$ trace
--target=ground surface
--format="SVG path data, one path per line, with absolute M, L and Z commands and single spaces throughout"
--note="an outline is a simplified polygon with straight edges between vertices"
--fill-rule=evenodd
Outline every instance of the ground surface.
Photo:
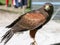
M 0 11 L 0 27 L 4 25 L 5 26 L 10 23 L 13 22 L 15 19 L 18 18 L 18 16 L 21 16 L 19 14 L 14 14 L 15 13 L 3 12 L 3 11 Z M 4 24 L 4 23 L 6 23 Z M 6 24 L 6 25 L 5 24 Z
M 40 28 L 36 35 L 36 40 L 38 44 L 39 45 L 49 45 L 55 43 L 59 43 L 60 41 L 60 23 L 55 21 L 56 20 L 51 20 L 50 22 L 45 25 L 41 30 Z M 0 41 L 3 34 L 4 35 L 6 31 L 10 30 L 8 28 L 4 28 L 11 23 L 17 18 L 21 15 L 17 14 L 5 12 L 0 11 Z M 30 43 L 34 40 L 31 39 L 29 35 L 29 31 L 26 32 L 22 33 L 19 33 L 18 35 L 18 33 L 14 35 L 11 39 L 6 45 L 30 45 Z M 0 42 L 0 45 L 3 45 L 4 44 L 4 40 L 1 44 Z

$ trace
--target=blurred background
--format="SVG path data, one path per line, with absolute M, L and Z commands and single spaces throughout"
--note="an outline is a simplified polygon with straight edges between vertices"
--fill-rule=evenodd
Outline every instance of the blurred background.
M 54 12 L 57 12 L 57 9 L 60 9 L 60 0 L 26 0 L 24 1 L 24 0 L 0 0 L 0 7 L 2 5 L 4 6 L 5 5 L 6 7 L 14 7 L 14 8 L 19 8 L 19 7 L 22 7 L 23 10 L 22 12 L 26 11 L 25 12 L 27 11 L 27 12 L 36 9 L 40 8 L 44 3 L 49 2 L 52 3 L 54 5 Z M 54 18 L 56 20 L 56 19 L 60 19 L 60 16 L 59 17 L 60 13 L 59 13 L 60 11 L 58 11 L 58 13 L 56 14 L 56 16 L 55 16 L 56 18 Z M 24 4 L 26 4 L 24 5 Z M 8 9 L 6 8 L 6 9 Z M 27 10 L 25 11 L 25 10 Z M 24 2 L 25 2 L 25 3 Z

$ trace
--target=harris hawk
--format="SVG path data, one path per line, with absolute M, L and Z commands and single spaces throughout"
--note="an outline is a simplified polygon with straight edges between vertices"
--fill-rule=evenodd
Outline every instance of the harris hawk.
M 15 33 L 19 32 L 30 31 L 30 35 L 31 37 L 34 41 L 32 44 L 35 44 L 36 40 L 35 40 L 35 36 L 36 32 L 44 26 L 51 18 L 54 11 L 54 9 L 53 4 L 49 3 L 45 3 L 42 7 L 36 10 L 33 10 L 22 15 L 18 17 L 15 21 L 10 24 L 11 25 L 6 26 L 6 28 L 12 28 L 10 30 L 5 33 L 6 34 L 2 36 L 1 43 L 4 39 L 5 41 L 4 44 L 6 44 L 11 38 Z M 5 39 L 6 39 L 7 40 L 5 40 Z

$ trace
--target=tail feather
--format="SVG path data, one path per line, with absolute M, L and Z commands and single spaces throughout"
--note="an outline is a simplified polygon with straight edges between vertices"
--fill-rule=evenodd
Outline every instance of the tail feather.
M 10 30 L 6 32 L 5 35 L 2 36 L 2 38 L 1 43 L 3 41 L 10 32 Z
M 2 36 L 2 38 L 1 43 L 4 39 L 5 41 L 4 44 L 4 45 L 11 39 L 14 34 L 13 31 L 10 30 L 6 32 L 5 35 Z M 7 40 L 5 40 L 5 39 L 6 39 Z

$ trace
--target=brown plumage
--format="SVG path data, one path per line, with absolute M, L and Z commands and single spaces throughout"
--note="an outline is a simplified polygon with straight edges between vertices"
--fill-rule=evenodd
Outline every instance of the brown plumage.
M 13 35 L 18 32 L 22 32 L 30 30 L 30 35 L 31 37 L 34 41 L 35 43 L 35 35 L 38 30 L 38 29 L 42 28 L 42 26 L 46 24 L 50 19 L 52 16 L 54 9 L 52 4 L 51 3 L 47 3 L 44 5 L 39 9 L 28 12 L 24 14 L 14 21 L 13 23 L 6 27 L 7 28 L 12 28 L 7 32 L 6 32 L 5 36 L 4 34 L 2 39 L 1 42 L 5 39 L 6 39 L 4 44 L 6 44 Z

